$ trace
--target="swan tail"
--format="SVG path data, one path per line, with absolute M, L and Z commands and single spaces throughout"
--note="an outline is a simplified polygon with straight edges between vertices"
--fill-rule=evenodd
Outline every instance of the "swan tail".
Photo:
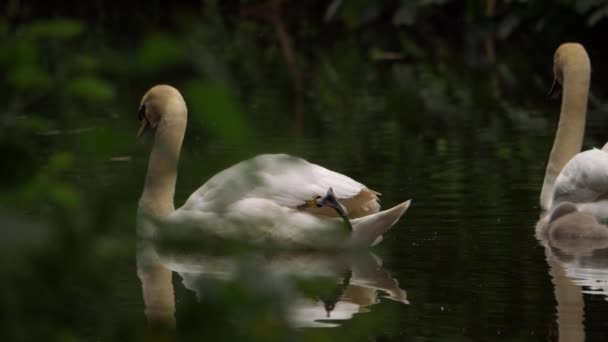
M 411 200 L 408 200 L 391 208 L 374 214 L 351 220 L 353 231 L 349 243 L 351 246 L 362 247 L 368 247 L 376 245 L 382 241 L 382 235 L 392 227 L 401 217 L 410 206 Z
M 605 152 L 608 152 L 608 141 L 602 148 L 601 150 Z

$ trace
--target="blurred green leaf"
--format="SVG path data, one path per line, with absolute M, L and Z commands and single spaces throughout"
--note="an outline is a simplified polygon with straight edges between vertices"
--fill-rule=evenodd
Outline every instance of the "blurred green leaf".
M 521 16 L 516 14 L 511 14 L 513 15 L 508 15 L 498 24 L 498 28 L 497 32 L 498 38 L 505 39 L 510 36 L 513 31 L 520 25 Z
M 22 186 L 28 182 L 35 174 L 37 170 L 32 147 L 23 142 L 13 138 L 14 139 L 0 139 L 0 155 L 4 160 L 9 161 L 12 166 L 7 166 L 0 168 L 0 183 L 2 186 L 2 190 L 12 189 L 16 187 Z
M 116 153 L 124 153 L 125 146 L 129 146 L 129 142 L 122 131 L 117 131 L 114 129 L 98 128 L 86 132 L 80 135 L 79 139 L 82 150 L 89 156 L 108 157 Z M 135 131 L 135 126 L 133 128 Z
M 193 81 L 186 88 L 186 101 L 190 107 L 189 113 L 205 127 L 212 131 L 221 138 L 240 143 L 244 146 L 250 145 L 255 142 L 251 139 L 254 135 L 253 132 L 249 127 L 236 99 L 224 88 L 217 84 Z
M 33 37 L 42 38 L 69 39 L 79 35 L 83 33 L 85 29 L 84 25 L 79 21 L 67 19 L 56 19 L 52 20 L 44 20 L 32 22 L 26 29 L 26 34 Z
M 2 18 L 0 18 L 0 36 L 6 36 L 8 33 L 8 23 Z
M 51 82 L 50 76 L 42 69 L 36 65 L 22 65 L 8 71 L 7 79 L 10 84 L 16 88 L 29 90 L 50 88 Z
M 34 132 L 39 133 L 52 127 L 52 121 L 49 120 L 40 116 L 34 115 L 22 115 L 17 121 L 17 125 L 18 129 L 21 129 L 26 132 Z
M 49 195 L 52 201 L 65 208 L 71 209 L 75 209 L 81 207 L 83 203 L 82 201 L 82 197 L 79 191 L 72 186 L 66 183 L 55 183 L 48 189 Z
M 74 161 L 74 157 L 71 153 L 65 152 L 58 152 L 53 155 L 50 159 L 47 167 L 49 173 L 53 174 L 57 174 L 62 172 L 68 169 L 73 165 Z
M 393 24 L 397 26 L 402 25 L 413 25 L 415 22 L 417 12 L 418 4 L 414 1 L 409 1 L 405 0 L 407 1 L 402 1 L 402 4 L 393 16 Z
M 186 50 L 182 43 L 176 39 L 177 37 L 162 33 L 157 33 L 147 37 L 138 49 L 136 61 L 137 61 L 137 66 L 144 71 L 149 72 L 165 68 L 176 64 L 181 61 L 183 61 L 186 55 Z
M 590 16 L 589 17 L 587 22 L 589 26 L 593 26 L 595 25 L 604 18 L 608 16 L 608 5 L 605 6 L 600 8 L 592 12 Z
M 342 3 L 342 0 L 333 0 L 328 6 L 325 12 L 324 19 L 325 22 L 329 21 L 333 18 L 337 11 L 340 7 Z
M 379 13 L 375 10 L 378 8 L 377 5 L 370 1 L 366 0 L 351 0 L 343 3 L 337 10 L 337 15 L 343 19 L 349 28 L 355 28 L 363 24 L 367 21 L 373 20 Z
M 86 55 L 76 55 L 73 60 L 74 67 L 80 71 L 86 72 L 90 72 L 94 71 L 98 69 L 101 63 L 98 59 L 92 56 Z
M 114 97 L 114 86 L 105 80 L 89 76 L 83 76 L 73 79 L 67 86 L 67 91 L 70 95 L 84 100 L 100 102 L 106 102 L 111 101 Z

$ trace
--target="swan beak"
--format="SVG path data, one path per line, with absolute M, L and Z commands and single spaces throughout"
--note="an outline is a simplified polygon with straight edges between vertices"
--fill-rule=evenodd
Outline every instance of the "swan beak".
M 136 138 L 139 138 L 142 134 L 149 126 L 148 120 L 144 118 L 144 119 L 141 120 L 140 127 L 137 134 Z
M 551 87 L 547 95 L 554 99 L 559 97 L 561 93 L 561 84 L 558 82 L 557 77 L 554 77 L 554 79 Z
M 347 225 L 350 231 L 352 231 L 352 226 L 348 217 L 345 209 L 338 201 L 336 197 L 332 188 L 330 187 L 327 193 L 324 197 L 317 199 L 317 206 L 327 206 L 333 208 L 340 215 Z

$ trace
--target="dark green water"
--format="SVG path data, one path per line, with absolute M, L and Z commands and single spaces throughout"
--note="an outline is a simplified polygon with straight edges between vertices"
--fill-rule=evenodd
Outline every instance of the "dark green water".
M 537 44 L 521 32 L 500 43 L 498 61 L 489 61 L 473 32 L 466 35 L 471 41 L 422 39 L 419 32 L 392 30 L 378 24 L 361 30 L 314 26 L 303 18 L 290 32 L 297 64 L 290 64 L 276 27 L 238 16 L 227 25 L 211 10 L 200 14 L 175 12 L 169 20 L 146 12 L 132 19 L 140 23 L 155 17 L 151 25 L 123 35 L 116 32 L 111 14 L 100 23 L 4 19 L 0 26 L 4 52 L 0 60 L 8 75 L 3 82 L 0 147 L 3 158 L 0 204 L 0 297 L 2 305 L 0 332 L 3 341 L 225 340 L 529 341 L 602 341 L 607 339 L 608 258 L 605 250 L 573 255 L 545 248 L 534 237 L 534 226 L 539 215 L 538 198 L 558 116 L 560 101 L 545 98 L 551 78 L 552 52 L 559 42 L 553 37 Z M 189 106 L 189 122 L 181 158 L 176 195 L 177 207 L 209 177 L 243 159 L 262 153 L 288 152 L 352 177 L 381 193 L 383 209 L 412 198 L 411 208 L 370 254 L 348 255 L 284 252 L 250 253 L 210 250 L 191 245 L 154 246 L 136 241 L 135 217 L 151 143 L 151 139 L 136 140 L 138 103 L 143 93 L 155 83 L 169 83 L 181 89 Z M 603 47 L 589 44 L 594 74 L 584 147 L 601 146 L 607 140 L 608 114 L 603 100 Z M 141 282 L 149 284 L 158 302 L 145 302 Z M 175 329 L 148 324 L 157 319 L 176 323 Z M 405 51 L 403 57 L 393 61 L 381 52 Z

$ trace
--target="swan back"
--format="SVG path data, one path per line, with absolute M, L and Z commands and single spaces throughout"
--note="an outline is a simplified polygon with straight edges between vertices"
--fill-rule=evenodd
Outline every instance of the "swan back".
M 582 203 L 591 203 L 605 197 L 608 193 L 608 153 L 597 149 L 591 149 L 578 154 L 567 163 L 557 178 L 555 182 L 553 202 L 554 207 L 560 203 L 566 201 L 579 204 Z
M 378 212 L 379 208 L 377 193 L 351 178 L 307 161 L 303 159 L 284 154 L 263 154 L 237 164 L 215 175 L 189 197 L 182 209 L 205 211 L 218 211 L 243 198 L 260 198 L 267 199 L 286 207 L 294 208 L 308 200 L 324 195 L 331 186 L 334 190 L 337 198 L 346 208 L 350 217 L 354 218 Z M 312 213 L 327 216 L 337 216 L 327 208 L 313 208 Z

